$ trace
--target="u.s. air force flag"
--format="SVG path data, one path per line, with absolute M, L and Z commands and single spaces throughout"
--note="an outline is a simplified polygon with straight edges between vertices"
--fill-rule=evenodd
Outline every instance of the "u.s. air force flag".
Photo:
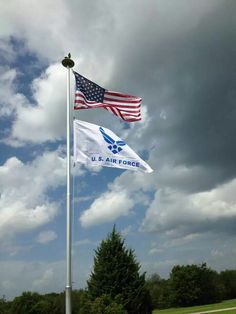
M 79 120 L 74 120 L 74 161 L 94 166 L 105 166 L 144 172 L 149 173 L 153 171 L 150 166 L 137 155 L 128 145 L 109 129 L 93 124 Z

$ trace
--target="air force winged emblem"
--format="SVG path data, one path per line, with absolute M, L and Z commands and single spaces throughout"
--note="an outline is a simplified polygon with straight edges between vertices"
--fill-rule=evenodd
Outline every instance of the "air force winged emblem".
M 99 129 L 102 134 L 105 141 L 109 144 L 108 148 L 113 154 L 117 154 L 121 152 L 122 150 L 122 146 L 126 145 L 126 143 L 124 141 L 120 140 L 121 141 L 116 141 L 109 136 L 109 135 L 105 133 L 104 129 L 101 126 Z

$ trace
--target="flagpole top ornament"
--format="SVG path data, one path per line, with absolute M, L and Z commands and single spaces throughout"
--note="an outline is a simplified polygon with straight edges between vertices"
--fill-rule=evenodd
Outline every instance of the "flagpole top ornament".
M 71 58 L 71 54 L 69 52 L 68 57 L 65 57 L 62 61 L 62 65 L 67 68 L 72 68 L 74 66 L 74 62 Z

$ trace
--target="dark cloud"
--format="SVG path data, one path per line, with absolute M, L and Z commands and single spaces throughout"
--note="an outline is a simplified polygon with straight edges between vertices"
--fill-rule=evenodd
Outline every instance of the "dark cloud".
M 234 38 L 232 30 L 236 28 L 236 23 L 234 18 L 232 7 L 228 4 L 220 7 L 209 16 L 206 17 L 192 35 L 188 39 L 189 52 L 183 55 L 185 61 L 182 66 L 183 70 L 183 76 L 176 77 L 176 86 L 175 90 L 181 92 L 182 90 L 182 98 L 179 92 L 178 101 L 182 100 L 184 109 L 179 106 L 180 111 L 182 108 L 182 120 L 175 131 L 175 137 L 179 140 L 180 148 L 184 153 L 184 161 L 188 164 L 200 164 L 211 167 L 229 167 L 235 171 L 235 161 L 236 153 L 234 136 L 236 129 L 234 121 L 236 117 L 235 102 L 236 95 L 234 87 L 235 81 L 234 57 L 233 52 L 234 42 Z M 188 77 L 190 84 L 184 82 Z M 219 19 L 219 10 L 221 17 Z
M 179 236 L 183 236 L 191 234 L 199 234 L 210 233 L 219 235 L 222 234 L 230 236 L 236 236 L 235 226 L 236 222 L 236 218 L 234 214 L 230 217 L 221 217 L 214 220 L 210 219 L 206 219 L 201 221 L 197 221 L 193 220 L 189 217 L 189 221 L 179 221 L 178 225 L 177 226 L 176 222 L 171 225 L 166 225 L 159 228 L 156 225 L 156 231 L 163 232 L 171 232 L 173 237 Z
M 132 34 L 124 35 L 127 41 L 117 53 L 117 69 L 111 83 L 123 89 L 127 89 L 142 96 L 152 118 L 150 126 L 144 134 L 142 139 L 148 138 L 151 145 L 158 141 L 158 156 L 170 161 L 175 165 L 183 164 L 189 167 L 194 166 L 200 166 L 206 169 L 206 174 L 217 173 L 218 175 L 208 188 L 232 178 L 236 175 L 236 144 L 235 140 L 236 128 L 236 111 L 235 102 L 236 98 L 235 85 L 235 38 L 234 31 L 236 27 L 235 13 L 236 5 L 235 1 L 211 1 L 212 8 L 207 7 L 206 12 L 201 12 L 199 20 L 191 21 L 191 17 L 176 11 L 178 18 L 174 17 L 173 6 L 171 12 L 167 12 L 165 21 L 160 16 L 161 2 L 149 7 L 150 17 L 144 9 L 143 21 L 135 31 L 132 27 Z M 166 120 L 159 118 L 164 109 Z M 187 3 L 181 1 L 182 6 Z

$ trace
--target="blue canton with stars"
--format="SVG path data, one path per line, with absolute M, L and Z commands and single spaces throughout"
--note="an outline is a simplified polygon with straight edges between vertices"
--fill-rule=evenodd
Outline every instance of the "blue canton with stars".
M 87 79 L 81 75 L 75 72 L 74 72 L 76 80 L 76 89 L 82 92 L 88 101 L 95 101 L 99 103 L 102 103 L 104 98 L 105 89 L 101 87 L 95 83 Z

